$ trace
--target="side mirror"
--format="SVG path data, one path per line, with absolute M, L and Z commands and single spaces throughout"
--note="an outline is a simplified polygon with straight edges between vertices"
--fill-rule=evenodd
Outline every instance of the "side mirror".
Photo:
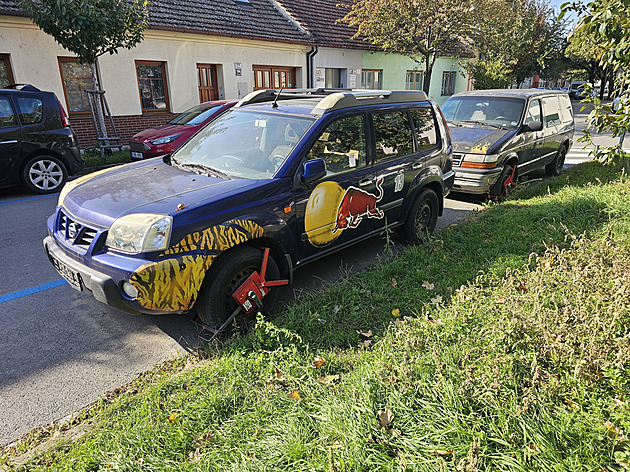
M 167 154 L 163 156 L 162 157 L 163 162 L 170 165 L 171 163 L 171 154 Z
M 531 131 L 535 132 L 538 131 L 542 131 L 543 127 L 543 123 L 540 121 L 532 121 L 527 124 L 523 125 L 523 131 Z
M 323 159 L 319 158 L 309 160 L 304 163 L 304 170 L 301 176 L 301 184 L 308 184 L 313 182 L 325 176 L 327 172 L 326 169 L 326 165 Z

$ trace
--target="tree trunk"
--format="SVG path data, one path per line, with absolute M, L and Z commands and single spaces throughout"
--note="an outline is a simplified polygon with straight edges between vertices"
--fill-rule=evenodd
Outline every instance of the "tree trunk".
M 436 54 L 434 53 L 424 54 L 425 60 L 425 72 L 423 82 L 423 91 L 429 96 L 430 85 L 432 76 L 433 69 L 436 58 Z

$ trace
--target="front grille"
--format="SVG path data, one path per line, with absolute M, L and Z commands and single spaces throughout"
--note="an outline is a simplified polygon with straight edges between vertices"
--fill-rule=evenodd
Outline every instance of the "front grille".
M 61 237 L 69 243 L 73 245 L 81 248 L 87 251 L 90 246 L 98 234 L 98 230 L 88 226 L 70 217 L 62 210 L 60 210 L 59 221 L 59 227 L 58 232 Z
M 151 147 L 146 144 L 141 142 L 137 142 L 131 141 L 129 143 L 130 150 L 134 152 L 143 152 L 149 150 L 150 148 Z
M 464 156 L 464 153 L 453 153 L 453 166 L 461 166 Z

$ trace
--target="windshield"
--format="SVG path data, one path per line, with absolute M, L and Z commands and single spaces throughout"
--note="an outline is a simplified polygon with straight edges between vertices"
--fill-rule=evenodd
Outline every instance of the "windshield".
M 256 179 L 272 177 L 280 167 L 315 120 L 309 118 L 241 109 L 231 109 L 204 128 L 178 150 L 171 158 L 176 164 L 189 167 L 194 166 L 211 168 L 233 177 Z
M 199 105 L 184 112 L 168 122 L 168 124 L 195 125 L 201 124 L 222 107 L 220 106 Z
M 517 98 L 472 96 L 459 96 L 448 99 L 441 108 L 446 120 L 457 124 L 462 123 L 473 123 L 492 126 L 498 126 L 512 128 L 518 126 L 521 118 L 525 102 L 525 100 Z

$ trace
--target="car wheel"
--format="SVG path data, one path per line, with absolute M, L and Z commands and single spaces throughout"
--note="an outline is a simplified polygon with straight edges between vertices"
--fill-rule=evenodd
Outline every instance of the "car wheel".
M 515 184 L 516 178 L 516 168 L 513 164 L 508 164 L 504 166 L 504 167 L 499 178 L 495 183 L 490 189 L 489 196 L 492 199 L 496 200 L 500 200 L 506 197 L 509 193 L 511 189 Z
M 546 166 L 545 169 L 546 174 L 552 176 L 558 176 L 562 171 L 564 165 L 565 159 L 567 153 L 567 149 L 563 144 L 558 151 L 553 161 Z
M 425 242 L 433 232 L 437 223 L 439 208 L 439 202 L 438 197 L 434 191 L 430 189 L 424 189 L 416 198 L 407 219 L 402 228 L 402 234 L 405 241 L 412 243 L 418 243 Z
M 220 261 L 215 262 L 206 276 L 196 307 L 197 314 L 203 324 L 212 329 L 218 329 L 236 309 L 238 305 L 231 296 L 254 271 L 260 272 L 263 254 L 261 250 L 248 246 L 242 246 L 232 250 L 223 256 Z M 263 313 L 268 313 L 276 302 L 278 292 L 278 288 L 272 288 L 268 294 L 263 298 Z M 266 275 L 266 280 L 276 280 L 280 278 L 280 273 L 276 263 L 270 255 L 268 261 Z M 237 317 L 246 330 L 252 322 L 256 311 L 252 315 Z
M 61 190 L 67 180 L 67 171 L 65 166 L 60 160 L 55 157 L 44 155 L 32 157 L 25 165 L 22 174 L 22 179 L 25 186 L 33 192 L 42 194 L 53 193 Z

